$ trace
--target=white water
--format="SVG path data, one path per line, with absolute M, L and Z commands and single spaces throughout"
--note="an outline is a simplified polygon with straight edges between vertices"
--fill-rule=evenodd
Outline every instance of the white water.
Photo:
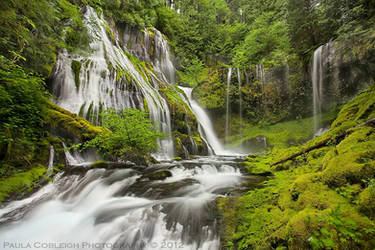
M 266 81 L 265 76 L 265 72 L 264 65 L 256 65 L 256 78 L 264 85 Z
M 53 170 L 54 158 L 54 154 L 55 154 L 53 145 L 50 145 L 49 158 L 47 172 L 47 176 L 49 176 L 53 174 Z
M 239 88 L 239 106 L 240 124 L 240 136 L 242 142 L 243 132 L 243 122 L 242 99 L 242 85 L 241 72 L 239 68 L 237 68 L 237 76 Z
M 212 123 L 206 112 L 204 110 L 192 97 L 192 88 L 182 87 L 178 87 L 182 90 L 183 90 L 188 98 L 191 108 L 197 119 L 200 125 L 201 130 L 205 133 L 201 133 L 201 137 L 206 139 L 208 143 L 211 147 L 215 154 L 220 155 L 232 154 L 230 151 L 224 150 L 223 146 L 216 135 L 214 131 Z
M 227 85 L 226 102 L 226 116 L 225 131 L 225 135 L 226 139 L 228 139 L 230 135 L 229 127 L 230 115 L 230 88 L 231 82 L 232 68 L 229 68 L 228 70 L 227 81 Z
M 56 104 L 74 113 L 79 114 L 95 122 L 99 122 L 97 118 L 88 117 L 92 114 L 95 115 L 101 111 L 110 107 L 119 110 L 131 108 L 144 109 L 144 101 L 147 103 L 150 119 L 154 121 L 156 128 L 169 136 L 159 142 L 161 151 L 155 156 L 160 159 L 171 159 L 174 155 L 174 150 L 173 141 L 171 135 L 171 127 L 170 112 L 167 104 L 158 91 L 158 77 L 150 71 L 144 72 L 131 62 L 126 55 L 124 50 L 119 46 L 119 40 L 113 41 L 108 36 L 106 28 L 108 24 L 101 18 L 100 19 L 92 8 L 87 8 L 84 18 L 84 22 L 94 40 L 90 44 L 89 55 L 85 56 L 78 54 L 70 54 L 65 51 L 59 54 L 53 76 L 53 92 L 56 97 Z M 161 54 L 163 57 L 155 68 L 160 69 L 161 75 L 164 71 L 168 72 L 168 76 L 163 77 L 174 81 L 170 60 L 165 58 L 166 54 Z M 75 82 L 74 73 L 71 66 L 73 60 L 78 61 L 82 63 L 81 69 L 79 73 L 79 83 L 78 89 Z M 166 50 L 166 41 L 162 39 L 161 34 L 155 31 L 155 35 L 160 43 L 156 46 L 161 46 L 160 50 Z M 125 71 L 127 75 L 121 73 Z M 155 63 L 160 61 L 156 60 Z
M 323 46 L 320 46 L 314 53 L 313 61 L 312 74 L 313 97 L 313 104 L 314 126 L 314 131 L 318 131 L 320 127 L 320 123 L 321 117 L 320 118 L 323 93 L 323 67 L 322 52 Z
M 328 71 L 332 64 L 333 59 L 335 54 L 335 49 L 332 42 L 323 45 L 316 49 L 314 53 L 312 64 L 311 74 L 313 94 L 313 104 L 314 126 L 314 130 L 316 134 L 321 134 L 322 130 L 321 118 L 321 114 L 323 110 L 325 103 L 324 96 L 328 93 L 326 93 L 331 86 L 324 86 L 326 72 Z M 336 95 L 339 90 L 335 89 Z M 332 101 L 330 100 L 326 100 L 327 102 Z
M 231 160 L 222 158 L 218 159 L 212 157 L 172 164 L 170 168 L 172 176 L 162 181 L 142 182 L 138 179 L 142 173 L 129 169 L 109 170 L 99 169 L 91 170 L 82 176 L 78 175 L 66 176 L 58 175 L 55 180 L 27 199 L 20 201 L 13 202 L 0 209 L 0 242 L 10 244 L 21 244 L 26 247 L 29 243 L 33 248 L 46 249 L 59 249 L 64 243 L 66 249 L 117 249 L 121 246 L 125 249 L 208 249 L 219 249 L 220 240 L 218 233 L 216 217 L 212 211 L 212 207 L 216 198 L 239 186 L 245 179 Z

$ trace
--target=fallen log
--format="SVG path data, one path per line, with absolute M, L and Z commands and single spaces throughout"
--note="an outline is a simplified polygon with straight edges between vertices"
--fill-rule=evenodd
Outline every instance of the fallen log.
M 271 167 L 286 162 L 295 158 L 306 153 L 324 146 L 327 146 L 330 141 L 332 141 L 332 138 L 328 138 L 324 140 L 319 142 L 318 143 L 303 150 L 297 153 L 291 155 L 283 159 L 272 164 Z M 352 133 L 354 131 L 349 129 L 341 133 L 337 136 L 333 138 L 333 141 L 340 141 L 348 135 Z M 373 118 L 369 120 L 354 127 L 355 128 L 356 128 L 369 125 L 370 126 L 374 126 L 375 124 L 375 118 Z

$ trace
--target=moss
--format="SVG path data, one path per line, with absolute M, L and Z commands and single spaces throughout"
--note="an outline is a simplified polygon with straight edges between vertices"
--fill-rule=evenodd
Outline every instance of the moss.
M 89 166 L 92 168 L 107 168 L 109 165 L 107 161 L 97 161 L 93 163 Z
M 34 187 L 38 185 L 37 182 L 43 176 L 46 171 L 45 167 L 41 165 L 37 165 L 33 167 L 33 168 L 26 172 L 17 174 L 11 177 L 0 180 L 0 204 L 12 195 L 22 195 L 26 191 L 31 191 Z
M 171 160 L 176 161 L 181 161 L 183 159 L 180 157 L 175 157 Z
M 145 176 L 151 180 L 163 180 L 167 178 L 172 176 L 172 173 L 170 171 L 166 170 L 159 170 L 161 171 L 156 171 L 148 174 Z
M 238 146 L 248 140 L 263 136 L 267 138 L 267 146 L 271 148 L 286 148 L 295 145 L 300 145 L 306 142 L 313 136 L 314 132 L 314 126 L 313 117 L 302 119 L 297 120 L 284 122 L 271 125 L 266 124 L 254 126 L 244 126 L 243 137 L 240 137 L 237 133 L 227 140 L 231 141 L 233 146 Z M 322 115 L 323 122 L 321 123 L 328 125 L 336 118 L 338 110 L 335 108 L 330 111 Z
M 80 73 L 82 65 L 82 63 L 80 61 L 72 60 L 71 67 L 73 71 L 74 75 L 75 83 L 77 91 L 78 91 L 78 90 L 80 86 Z
M 234 213 L 237 217 L 237 227 L 222 238 L 223 244 L 238 249 L 273 249 L 277 248 L 300 249 L 373 249 L 375 245 L 374 199 L 375 195 L 373 180 L 375 173 L 375 128 L 371 126 L 354 127 L 355 125 L 374 117 L 375 106 L 371 104 L 375 94 L 375 89 L 371 87 L 344 106 L 328 132 L 322 136 L 309 141 L 304 145 L 285 149 L 275 148 L 264 156 L 254 155 L 247 157 L 244 167 L 250 172 L 261 173 L 269 171 L 273 172 L 273 178 L 265 182 L 263 189 L 250 191 L 240 199 L 241 203 Z M 335 138 L 337 134 L 350 129 L 351 133 L 340 141 L 332 140 L 330 144 L 311 151 L 283 164 L 271 167 L 272 163 L 307 148 L 328 138 Z
M 91 120 L 93 113 L 93 102 L 91 102 L 88 109 L 86 116 L 87 121 L 88 120 Z
M 54 104 L 50 103 L 48 104 L 49 108 L 47 114 L 47 123 L 52 129 L 56 129 L 63 132 L 63 133 L 72 137 L 77 138 L 81 140 L 88 140 L 93 138 L 99 133 L 104 130 L 100 127 L 94 126 L 86 120 L 59 107 Z
M 237 197 L 220 197 L 216 199 L 216 205 L 219 212 L 221 221 L 222 221 L 223 227 L 220 228 L 220 232 L 221 238 L 227 239 L 231 238 L 234 234 L 236 230 L 236 228 L 238 224 L 238 220 L 237 211 L 239 207 L 240 201 L 241 200 Z M 221 248 L 224 249 L 233 249 L 234 245 L 234 243 L 230 240 L 223 243 L 222 242 Z
M 358 198 L 359 198 L 359 208 L 361 212 L 362 212 L 368 216 L 373 219 L 375 219 L 375 185 L 373 182 L 372 184 L 361 192 Z

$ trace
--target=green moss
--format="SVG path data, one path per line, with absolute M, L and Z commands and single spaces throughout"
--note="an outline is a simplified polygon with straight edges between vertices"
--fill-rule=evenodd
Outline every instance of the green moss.
M 238 224 L 238 220 L 237 211 L 239 207 L 240 201 L 241 200 L 237 197 L 219 197 L 216 201 L 216 205 L 219 211 L 221 222 L 222 220 L 223 227 L 220 228 L 220 232 L 221 238 L 225 238 L 226 239 L 230 238 L 236 232 L 236 228 Z M 222 250 L 223 249 L 233 249 L 234 245 L 233 241 L 228 241 L 221 245 Z
M 275 148 L 266 155 L 262 156 L 255 155 L 248 157 L 245 163 L 245 167 L 249 172 L 262 173 L 269 171 L 273 173 L 273 178 L 265 182 L 263 189 L 250 191 L 240 199 L 241 203 L 233 214 L 236 214 L 237 227 L 222 237 L 223 244 L 235 249 L 268 249 L 273 248 L 308 249 L 373 249 L 375 245 L 374 199 L 375 195 L 373 180 L 375 173 L 375 128 L 371 126 L 354 127 L 355 125 L 374 117 L 375 106 L 371 104 L 375 96 L 375 88 L 371 87 L 343 107 L 331 128 L 325 135 L 311 140 L 302 146 L 284 149 Z M 330 144 L 313 150 L 285 163 L 272 167 L 272 163 L 307 148 L 328 138 L 334 138 L 340 133 L 350 129 L 350 133 L 340 141 L 332 140 Z
M 104 161 L 97 161 L 93 163 L 89 166 L 92 168 L 107 168 L 109 166 L 108 162 Z
M 375 181 L 373 178 L 369 186 L 361 192 L 358 198 L 359 198 L 359 210 L 368 216 L 373 219 L 375 219 L 375 205 L 374 207 L 375 201 Z
M 43 176 L 46 171 L 45 167 L 41 165 L 37 165 L 26 172 L 17 174 L 11 177 L 3 179 L 0 179 L 0 204 L 12 195 L 22 195 L 26 191 L 30 190 L 37 185 L 37 181 Z
M 80 80 L 79 78 L 82 65 L 82 63 L 80 61 L 72 60 L 71 67 L 73 71 L 74 75 L 75 83 L 77 90 L 79 89 L 80 85 Z
M 86 140 L 94 138 L 98 134 L 104 130 L 100 127 L 94 126 L 86 120 L 63 109 L 55 105 L 56 104 L 49 103 L 49 107 L 47 117 L 47 123 L 51 128 L 60 130 L 67 134 L 72 136 L 81 140 Z
M 267 138 L 267 143 L 268 147 L 275 148 L 286 148 L 295 145 L 299 145 L 305 142 L 313 136 L 314 130 L 314 126 L 313 117 L 302 119 L 297 120 L 284 122 L 271 125 L 266 124 L 254 126 L 245 126 L 243 132 L 244 137 L 240 137 L 238 133 L 227 139 L 232 142 L 232 146 L 237 146 L 243 143 L 244 141 L 253 139 L 257 137 L 264 136 Z M 322 115 L 322 124 L 328 125 L 336 118 L 338 110 L 335 108 L 330 111 Z

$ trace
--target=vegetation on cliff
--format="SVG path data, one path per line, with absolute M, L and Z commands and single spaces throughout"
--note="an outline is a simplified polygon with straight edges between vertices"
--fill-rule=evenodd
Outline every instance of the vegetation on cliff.
M 148 114 L 142 111 L 134 109 L 123 110 L 122 112 L 117 112 L 113 109 L 109 109 L 100 114 L 103 129 L 92 139 L 76 146 L 85 149 L 90 147 L 95 148 L 104 156 L 116 160 L 130 160 L 146 158 L 149 153 L 157 150 L 158 148 L 157 140 L 166 135 L 162 133 L 155 131 L 152 121 L 147 118 Z

